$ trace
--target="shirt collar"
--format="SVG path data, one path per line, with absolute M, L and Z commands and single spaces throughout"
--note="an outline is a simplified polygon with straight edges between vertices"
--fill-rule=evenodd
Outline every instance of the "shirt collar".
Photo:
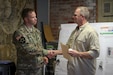
M 79 27 L 79 30 L 83 30 L 89 23 L 87 21 L 86 23 Z

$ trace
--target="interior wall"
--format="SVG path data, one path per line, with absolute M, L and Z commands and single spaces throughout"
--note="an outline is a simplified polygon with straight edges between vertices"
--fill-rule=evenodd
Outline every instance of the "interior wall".
M 50 0 L 50 24 L 52 29 L 53 35 L 57 41 L 59 37 L 59 33 L 60 29 L 59 29 L 61 24 L 70 23 L 72 23 L 73 22 L 72 17 L 74 13 L 76 7 L 79 6 L 87 6 L 89 8 L 90 12 L 90 17 L 89 22 L 96 22 L 96 0 Z
M 74 11 L 77 6 L 87 6 L 90 10 L 90 18 L 89 22 L 96 22 L 96 0 L 84 0 L 86 1 L 82 0 L 37 0 L 37 10 L 38 26 L 39 30 L 40 28 L 40 24 L 41 26 L 40 22 L 43 22 L 44 25 L 47 24 L 51 25 L 53 35 L 56 40 L 58 40 L 59 34 L 60 29 L 59 29 L 61 24 L 67 23 L 71 23 L 73 22 L 72 17 Z

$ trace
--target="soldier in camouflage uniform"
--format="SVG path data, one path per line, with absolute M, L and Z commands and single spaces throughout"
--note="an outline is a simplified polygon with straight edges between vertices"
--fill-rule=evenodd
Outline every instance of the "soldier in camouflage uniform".
M 42 70 L 44 63 L 47 63 L 48 62 L 48 58 L 44 56 L 48 55 L 46 54 L 50 54 L 52 53 L 48 50 L 45 50 L 42 45 L 40 34 L 40 31 L 33 26 L 36 25 L 37 21 L 36 14 L 34 10 L 29 8 L 25 8 L 22 12 L 22 14 L 21 14 L 24 21 L 24 23 L 14 32 L 13 39 L 13 43 L 15 44 L 17 51 L 17 75 L 42 75 Z

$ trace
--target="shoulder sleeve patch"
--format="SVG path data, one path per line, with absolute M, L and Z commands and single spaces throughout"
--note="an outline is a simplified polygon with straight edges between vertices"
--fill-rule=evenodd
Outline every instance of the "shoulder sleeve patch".
M 26 41 L 24 37 L 20 37 L 20 39 L 18 41 L 22 44 L 24 44 Z

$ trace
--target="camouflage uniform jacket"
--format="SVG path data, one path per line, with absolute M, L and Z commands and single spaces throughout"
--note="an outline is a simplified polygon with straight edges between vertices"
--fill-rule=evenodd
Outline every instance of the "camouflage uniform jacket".
M 17 51 L 17 69 L 33 69 L 42 67 L 44 62 L 43 60 L 43 56 L 46 55 L 47 55 L 47 50 L 44 49 L 42 45 L 40 33 L 40 31 L 34 27 L 32 27 L 32 31 L 29 30 L 26 26 L 27 25 L 23 25 L 21 26 L 20 26 L 18 30 L 14 32 L 13 39 L 13 43 L 15 44 Z

